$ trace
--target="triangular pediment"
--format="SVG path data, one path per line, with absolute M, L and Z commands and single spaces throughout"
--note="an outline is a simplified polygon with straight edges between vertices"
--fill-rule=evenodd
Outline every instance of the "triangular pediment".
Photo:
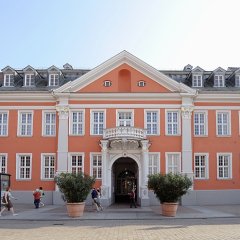
M 23 72 L 36 72 L 36 70 L 31 66 L 29 65 L 23 69 Z
M 16 73 L 16 72 L 12 67 L 8 66 L 7 66 L 1 70 L 3 72 Z
M 204 69 L 203 69 L 198 66 L 196 67 L 191 71 L 194 73 L 203 73 L 204 71 Z
M 219 67 L 213 71 L 215 75 L 216 74 L 225 74 L 226 70 L 222 69 L 224 68 Z
M 53 65 L 46 70 L 49 72 L 60 72 L 60 70 L 56 67 Z
M 107 80 L 114 81 L 118 78 L 117 74 L 122 71 L 124 76 L 124 71 L 129 72 L 129 77 L 134 75 L 133 80 L 131 83 L 132 88 L 138 91 L 135 87 L 138 81 L 146 81 L 146 86 L 151 85 L 151 87 L 145 92 L 151 92 L 151 89 L 156 92 L 156 88 L 158 88 L 160 92 L 175 92 L 189 93 L 194 94 L 195 90 L 187 86 L 172 79 L 131 54 L 126 51 L 123 51 L 98 66 L 82 76 L 71 82 L 69 82 L 54 91 L 55 93 L 68 92 L 74 92 L 76 93 L 85 91 L 89 93 L 89 89 L 96 89 L 96 92 L 99 92 L 99 86 L 103 86 L 104 81 Z M 138 88 L 140 92 L 144 92 L 144 88 Z M 106 92 L 110 92 L 109 88 L 105 88 Z M 112 75 L 113 78 L 109 79 Z M 140 78 L 136 78 L 137 75 Z

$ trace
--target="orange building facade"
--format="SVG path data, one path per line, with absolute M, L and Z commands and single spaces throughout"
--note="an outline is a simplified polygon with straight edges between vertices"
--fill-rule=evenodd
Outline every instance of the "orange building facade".
M 158 71 L 128 52 L 124 51 L 91 70 L 75 70 L 67 63 L 62 70 L 53 66 L 46 70 L 37 70 L 29 66 L 22 70 L 16 70 L 9 67 L 4 68 L 0 74 L 0 171 L 11 174 L 11 187 L 21 202 L 32 202 L 32 191 L 40 186 L 46 191 L 46 203 L 57 204 L 61 202 L 60 194 L 56 188 L 54 180 L 55 174 L 62 172 L 77 172 L 82 171 L 96 177 L 96 186 L 101 187 L 103 204 L 107 206 L 113 203 L 126 201 L 128 192 L 134 185 L 137 190 L 138 203 L 143 207 L 158 203 L 153 194 L 147 187 L 148 175 L 154 173 L 180 172 L 187 175 L 193 179 L 193 188 L 180 201 L 185 205 L 222 204 L 234 204 L 240 201 L 240 70 L 236 68 L 223 69 L 219 68 L 213 71 L 205 71 L 199 67 L 193 68 L 189 65 L 182 71 Z

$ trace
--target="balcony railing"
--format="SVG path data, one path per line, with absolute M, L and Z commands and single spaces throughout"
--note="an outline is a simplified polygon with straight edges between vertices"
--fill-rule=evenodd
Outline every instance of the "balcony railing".
M 113 128 L 105 129 L 103 132 L 103 139 L 107 139 L 122 138 L 139 139 L 146 139 L 146 131 L 147 130 L 138 128 L 130 127 L 116 127 L 118 128 Z

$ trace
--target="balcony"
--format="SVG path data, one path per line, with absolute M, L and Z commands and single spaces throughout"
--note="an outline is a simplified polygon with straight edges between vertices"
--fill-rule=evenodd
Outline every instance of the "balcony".
M 121 138 L 132 139 L 141 140 L 146 139 L 146 131 L 147 130 L 138 128 L 130 127 L 116 127 L 118 128 L 113 128 L 105 129 L 103 132 L 103 139 L 110 139 L 108 140 L 115 139 L 123 139 Z

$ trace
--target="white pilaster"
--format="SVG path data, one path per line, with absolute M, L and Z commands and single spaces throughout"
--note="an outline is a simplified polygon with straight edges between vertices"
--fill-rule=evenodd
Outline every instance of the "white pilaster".
M 183 99 L 183 104 L 181 109 L 182 117 L 182 173 L 186 174 L 190 177 L 192 178 L 193 176 L 192 155 L 192 124 L 191 120 L 193 108 L 194 107 L 188 103 L 192 103 L 192 99 L 190 98 L 186 99 Z
M 57 111 L 59 116 L 59 120 L 58 137 L 58 141 L 57 160 L 57 173 L 63 172 L 67 172 L 68 152 L 68 125 L 69 109 L 68 105 L 60 105 L 56 106 L 56 108 Z
M 144 199 L 148 199 L 148 195 L 147 186 L 148 178 L 149 160 L 149 150 L 148 150 L 150 145 L 149 142 L 149 140 L 141 140 L 142 150 L 142 171 L 141 188 L 141 198 Z
M 109 185 L 107 184 L 108 172 L 107 164 L 108 160 L 108 140 L 100 140 L 101 144 L 100 145 L 102 149 L 102 187 L 101 185 L 102 193 L 102 198 L 103 198 L 107 199 L 109 196 Z

